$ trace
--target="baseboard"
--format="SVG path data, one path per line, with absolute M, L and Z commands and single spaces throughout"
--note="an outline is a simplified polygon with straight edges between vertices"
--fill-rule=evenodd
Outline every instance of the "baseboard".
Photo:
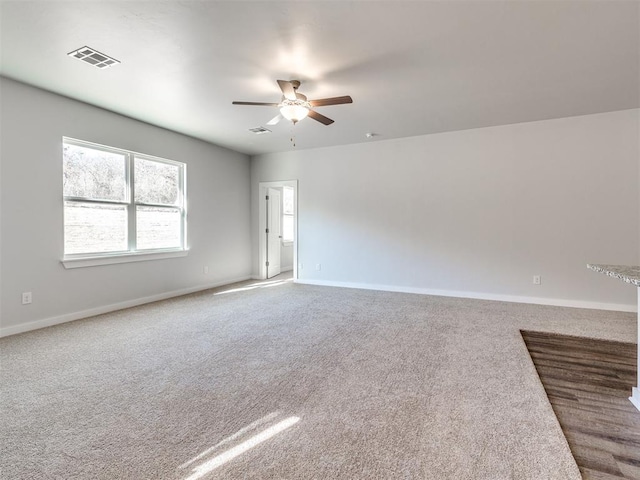
M 0 337 L 4 337 L 60 324 L 94 316 L 158 301 L 202 291 L 251 279 L 250 275 L 240 277 L 183 289 L 171 291 L 108 305 L 39 320 L 8 327 L 0 327 Z
M 399 286 L 327 281 L 323 280 L 306 280 L 296 279 L 295 283 L 312 285 L 373 290 L 417 294 L 475 299 L 501 301 L 515 303 L 520 303 L 567 307 L 591 309 L 616 311 L 627 312 L 637 312 L 637 305 L 632 305 L 596 302 L 576 300 L 506 295 L 474 292 L 431 289 Z
M 569 307 L 628 312 L 637 312 L 637 307 L 633 305 L 617 304 L 546 298 L 503 295 L 490 294 L 474 292 L 455 291 L 384 285 L 378 285 L 348 282 L 338 282 L 319 280 L 307 280 L 295 279 L 294 283 L 313 285 L 407 293 L 450 297 L 478 299 L 522 303 Z M 179 290 L 172 291 L 85 310 L 16 325 L 7 327 L 0 327 L 0 337 L 4 337 L 64 323 L 144 304 L 167 299 L 251 279 L 259 279 L 252 275 L 248 275 L 236 278 Z M 631 400 L 640 410 L 640 392 L 636 389 Z

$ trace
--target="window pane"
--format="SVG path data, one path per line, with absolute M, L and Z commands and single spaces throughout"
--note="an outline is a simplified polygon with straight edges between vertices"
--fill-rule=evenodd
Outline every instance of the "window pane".
M 283 221 L 282 225 L 283 233 L 283 241 L 288 242 L 293 242 L 294 238 L 294 215 L 283 215 Z
M 63 148 L 63 190 L 65 196 L 80 197 L 97 200 L 126 201 L 126 155 L 91 148 L 78 146 L 64 143 Z
M 135 157 L 135 170 L 134 174 L 135 182 L 135 202 L 169 205 L 179 205 L 179 167 L 175 165 L 143 159 Z
M 294 190 L 292 187 L 288 187 L 284 186 L 283 189 L 283 213 L 285 214 L 294 215 Z
M 181 214 L 179 210 L 174 208 L 137 206 L 136 210 L 137 224 L 137 249 L 177 248 L 181 247 Z
M 65 254 L 116 252 L 127 250 L 127 207 L 123 205 L 99 205 L 88 203 L 66 201 L 64 205 L 64 250 Z

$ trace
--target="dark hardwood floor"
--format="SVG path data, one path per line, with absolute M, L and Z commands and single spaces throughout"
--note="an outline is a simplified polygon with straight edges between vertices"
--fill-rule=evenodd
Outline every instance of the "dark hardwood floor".
M 637 365 L 637 346 L 633 344 L 529 331 L 521 331 L 540 378 L 576 461 L 585 480 L 640 479 L 640 413 L 628 399 L 632 387 L 636 385 Z

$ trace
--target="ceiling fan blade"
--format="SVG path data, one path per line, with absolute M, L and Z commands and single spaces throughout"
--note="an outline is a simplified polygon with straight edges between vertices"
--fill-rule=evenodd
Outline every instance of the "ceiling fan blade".
M 283 117 L 281 114 L 278 114 L 278 115 L 265 124 L 270 126 L 275 125 L 279 123 Z
M 354 103 L 350 96 L 341 96 L 340 97 L 336 97 L 314 100 L 309 101 L 312 107 L 316 107 L 334 105 Z
M 254 102 L 249 102 L 233 101 L 232 104 L 235 105 L 242 105 L 263 106 L 277 106 L 280 104 L 276 103 L 272 103 Z
M 319 122 L 324 124 L 325 125 L 329 125 L 335 122 L 331 119 L 313 110 L 309 110 L 308 116 Z
M 285 97 L 286 98 L 290 100 L 295 100 L 297 99 L 296 95 L 295 90 L 292 83 L 290 81 L 278 80 L 277 81 L 277 82 L 282 92 Z

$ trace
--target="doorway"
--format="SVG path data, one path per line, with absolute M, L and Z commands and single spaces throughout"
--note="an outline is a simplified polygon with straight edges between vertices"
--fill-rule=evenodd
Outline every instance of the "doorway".
M 259 220 L 259 236 L 258 249 L 259 273 L 258 278 L 263 279 L 271 278 L 283 272 L 293 271 L 293 280 L 297 280 L 297 247 L 298 243 L 297 226 L 298 211 L 297 207 L 298 189 L 297 180 L 260 182 L 258 194 L 259 206 L 258 210 Z
M 266 262 L 266 278 L 271 278 L 281 273 L 282 269 L 281 265 L 283 245 L 282 219 L 283 203 L 282 205 L 283 191 L 281 188 L 268 187 L 266 198 L 266 215 L 267 219 L 266 232 L 266 249 L 267 253 Z

